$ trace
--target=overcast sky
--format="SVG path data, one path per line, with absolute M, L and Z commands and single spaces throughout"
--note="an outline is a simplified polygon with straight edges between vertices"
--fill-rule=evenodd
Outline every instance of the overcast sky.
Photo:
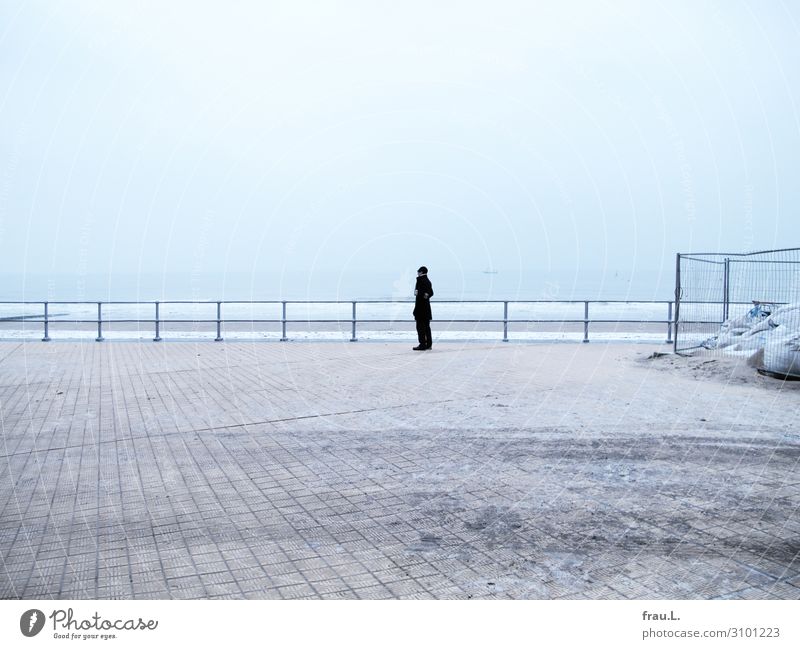
M 309 268 L 404 269 L 423 261 L 441 268 L 664 270 L 671 273 L 677 251 L 743 251 L 800 245 L 800 9 L 785 2 L 299 2 L 0 2 L 0 256 L 3 272 L 268 272 Z

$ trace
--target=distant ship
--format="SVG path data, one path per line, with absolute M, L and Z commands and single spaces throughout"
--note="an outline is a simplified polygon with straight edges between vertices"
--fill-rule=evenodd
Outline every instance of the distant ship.
M 487 267 L 486 269 L 482 271 L 485 274 L 498 274 L 498 271 Z

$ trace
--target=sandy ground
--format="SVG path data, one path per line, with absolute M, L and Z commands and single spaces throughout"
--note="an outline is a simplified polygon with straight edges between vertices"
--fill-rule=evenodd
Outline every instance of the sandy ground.
M 0 596 L 32 598 L 299 598 L 797 598 L 800 594 L 800 430 L 800 385 L 760 376 L 745 360 L 714 356 L 674 357 L 666 345 L 465 343 L 438 344 L 429 352 L 413 352 L 406 343 L 89 343 L 0 343 L 0 508 Z

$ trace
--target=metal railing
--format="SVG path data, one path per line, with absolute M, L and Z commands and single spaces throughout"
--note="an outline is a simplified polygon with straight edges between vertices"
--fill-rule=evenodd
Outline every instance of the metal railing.
M 379 323 L 405 324 L 414 323 L 414 319 L 358 318 L 358 305 L 399 304 L 413 304 L 413 300 L 335 300 L 207 301 L 176 300 L 168 301 L 0 301 L 0 305 L 42 305 L 42 314 L 0 317 L 0 323 L 21 322 L 41 322 L 43 327 L 43 342 L 51 341 L 50 326 L 54 323 L 89 324 L 96 326 L 96 342 L 104 341 L 103 324 L 152 324 L 155 342 L 162 341 L 162 326 L 173 324 L 216 324 L 216 341 L 223 341 L 223 324 L 246 323 L 255 324 L 280 324 L 281 332 L 280 341 L 288 341 L 288 327 L 293 324 L 349 323 L 351 328 L 350 342 L 357 342 L 358 324 Z M 673 316 L 674 301 L 661 300 L 486 300 L 480 301 L 458 300 L 435 300 L 437 306 L 449 304 L 468 305 L 503 305 L 503 317 L 474 319 L 444 318 L 437 319 L 437 323 L 490 324 L 502 325 L 502 341 L 509 342 L 509 325 L 524 324 L 583 324 L 583 343 L 589 343 L 590 324 L 618 324 L 662 325 L 666 327 L 666 343 L 671 345 L 675 322 Z M 665 305 L 667 319 L 590 318 L 590 307 L 594 305 Z M 509 305 L 534 305 L 551 304 L 568 305 L 583 305 L 583 318 L 509 318 Z M 299 305 L 352 305 L 351 318 L 313 318 L 294 319 L 287 317 L 288 307 Z M 223 318 L 223 305 L 280 305 L 281 318 Z M 216 317 L 208 319 L 163 318 L 162 309 L 163 305 L 216 305 Z M 110 318 L 104 315 L 103 306 L 152 305 L 153 318 Z M 49 309 L 54 305 L 96 305 L 97 318 L 54 318 Z M 0 340 L 4 336 L 0 328 Z

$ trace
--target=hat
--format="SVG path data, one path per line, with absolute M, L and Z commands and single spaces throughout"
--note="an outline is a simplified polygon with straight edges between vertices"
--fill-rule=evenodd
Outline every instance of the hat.
M 423 266 L 421 266 L 418 270 L 417 272 L 420 273 L 427 274 L 428 270 L 427 267 Z

